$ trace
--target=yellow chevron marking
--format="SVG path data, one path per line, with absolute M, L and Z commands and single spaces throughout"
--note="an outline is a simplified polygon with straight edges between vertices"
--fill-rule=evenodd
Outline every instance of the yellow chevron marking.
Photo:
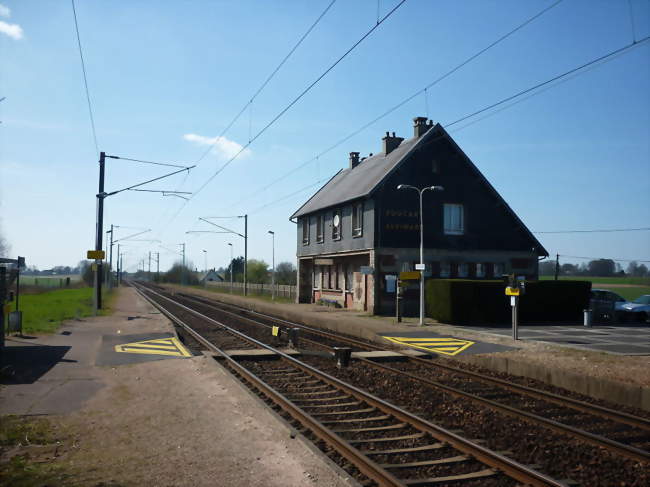
M 425 338 L 397 337 L 383 336 L 385 339 L 398 344 L 431 352 L 453 356 L 458 354 L 475 344 L 473 341 L 450 338 Z
M 126 353 L 166 355 L 182 357 L 191 357 L 192 355 L 182 344 L 176 337 L 170 337 L 168 338 L 147 340 L 143 341 L 117 345 L 115 347 L 115 352 Z

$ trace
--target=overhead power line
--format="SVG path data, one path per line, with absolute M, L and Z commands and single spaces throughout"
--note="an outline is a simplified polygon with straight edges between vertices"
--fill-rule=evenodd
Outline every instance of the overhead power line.
M 171 167 L 183 168 L 188 167 L 187 164 L 182 164 L 174 163 L 176 164 L 158 162 L 154 161 L 142 160 L 131 158 L 117 156 L 111 155 L 106 155 L 107 158 L 122 160 L 140 163 L 155 165 Z
M 300 164 L 264 186 L 254 193 L 256 195 L 290 176 L 307 165 L 315 161 L 342 145 L 349 140 L 419 96 L 426 92 L 433 87 L 459 70 L 508 38 L 546 13 L 560 4 L 563 0 L 559 0 L 538 12 L 526 20 L 467 58 L 452 68 L 429 83 L 421 89 L 402 100 L 381 114 L 370 121 L 364 124 L 332 145 L 323 150 L 308 160 Z M 237 205 L 249 197 L 247 197 L 238 202 Z
M 252 104 L 257 97 L 302 43 L 331 8 L 336 1 L 337 0 L 332 0 L 323 11 L 316 20 L 302 36 L 298 41 L 266 79 L 255 92 L 248 102 L 244 105 L 238 113 L 216 138 L 214 143 L 210 144 L 206 150 L 196 162 L 197 164 L 205 158 L 217 141 L 221 139 L 241 116 Z
M 248 143 L 242 146 L 242 148 L 222 165 L 194 192 L 194 197 L 198 194 L 219 174 L 243 153 L 250 145 L 273 125 L 292 107 L 315 86 L 345 58 L 403 5 L 408 0 L 402 0 L 392 9 L 375 25 L 370 29 L 321 74 L 300 93 L 259 131 L 254 135 Z
M 92 106 L 89 91 L 86 71 L 79 31 L 79 30 L 75 5 L 75 1 L 71 0 L 74 20 L 76 35 L 78 43 L 78 47 L 81 63 L 86 96 L 88 107 L 93 139 L 97 155 L 99 155 L 99 150 L 94 119 Z
M 527 95 L 540 88 L 551 85 L 554 82 L 569 76 L 578 74 L 585 69 L 598 63 L 602 63 L 610 61 L 616 56 L 621 54 L 650 40 L 650 35 L 638 41 L 633 42 L 579 66 L 526 89 L 520 91 L 499 101 L 461 117 L 456 120 L 442 125 L 446 128 L 450 127 L 487 111 L 514 100 L 522 96 Z M 260 207 L 256 211 L 268 207 L 287 198 L 292 195 L 286 195 Z M 428 145 L 435 142 L 440 139 L 440 136 L 430 139 L 426 144 Z
M 645 231 L 650 231 L 650 227 L 644 227 L 640 228 L 613 229 L 578 230 L 574 230 L 552 231 L 543 231 L 531 232 L 537 234 L 561 234 L 584 233 L 599 233 L 622 232 Z

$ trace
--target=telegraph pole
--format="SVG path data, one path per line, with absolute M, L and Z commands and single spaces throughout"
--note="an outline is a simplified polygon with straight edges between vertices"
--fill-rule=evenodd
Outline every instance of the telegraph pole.
M 96 234 L 95 251 L 101 252 L 102 248 L 103 226 L 103 210 L 105 194 L 104 189 L 105 161 L 105 152 L 100 152 L 99 167 L 99 183 L 98 192 L 96 196 L 97 213 L 96 218 Z M 101 294 L 102 280 L 102 259 L 95 259 L 94 290 L 94 298 L 93 302 L 95 315 L 102 307 L 102 298 Z
M 181 243 L 183 244 L 178 244 L 182 246 L 182 261 L 181 280 L 181 284 L 184 285 L 185 283 L 185 243 Z
M 151 251 L 149 251 L 148 258 L 148 279 L 151 280 Z
M 156 255 L 156 262 L 157 266 L 156 275 L 158 281 L 159 279 L 159 252 L 157 252 Z
M 114 225 L 112 223 L 111 225 L 111 230 L 106 232 L 108 233 L 110 232 L 111 237 L 110 235 L 109 257 L 109 264 L 107 276 L 107 285 L 110 290 L 112 287 L 112 259 L 113 237 L 113 229 Z
M 559 254 L 556 254 L 556 260 L 555 271 L 555 275 L 554 277 L 556 281 L 558 280 L 559 270 Z
M 244 216 L 245 223 L 244 242 L 245 249 L 244 274 L 244 296 L 247 296 L 247 292 L 248 288 L 247 286 L 248 282 L 247 275 L 247 250 L 248 244 L 247 219 L 248 215 L 246 213 Z

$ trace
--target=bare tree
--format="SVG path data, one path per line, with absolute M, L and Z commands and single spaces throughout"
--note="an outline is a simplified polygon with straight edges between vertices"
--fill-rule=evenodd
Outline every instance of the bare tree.
M 1 227 L 0 229 L 0 256 L 4 257 L 8 256 L 11 249 L 9 244 L 5 238 L 4 238 Z

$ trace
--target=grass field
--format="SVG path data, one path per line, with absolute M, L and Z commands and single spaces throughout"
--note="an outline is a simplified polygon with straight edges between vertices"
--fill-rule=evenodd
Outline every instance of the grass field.
M 630 301 L 635 299 L 642 295 L 650 294 L 650 278 L 628 277 L 603 277 L 581 276 L 561 276 L 560 280 L 580 280 L 592 282 L 592 288 L 609 290 L 614 292 L 626 299 Z M 540 280 L 552 280 L 554 276 L 540 276 Z
M 31 294 L 21 295 L 19 305 L 23 315 L 23 334 L 38 333 L 50 333 L 56 330 L 64 320 L 89 316 L 93 315 L 92 304 L 92 288 L 88 287 L 76 288 L 54 290 L 37 294 Z M 108 305 L 102 314 L 110 312 L 111 295 L 105 295 L 104 299 Z M 15 310 L 12 302 L 11 311 Z

